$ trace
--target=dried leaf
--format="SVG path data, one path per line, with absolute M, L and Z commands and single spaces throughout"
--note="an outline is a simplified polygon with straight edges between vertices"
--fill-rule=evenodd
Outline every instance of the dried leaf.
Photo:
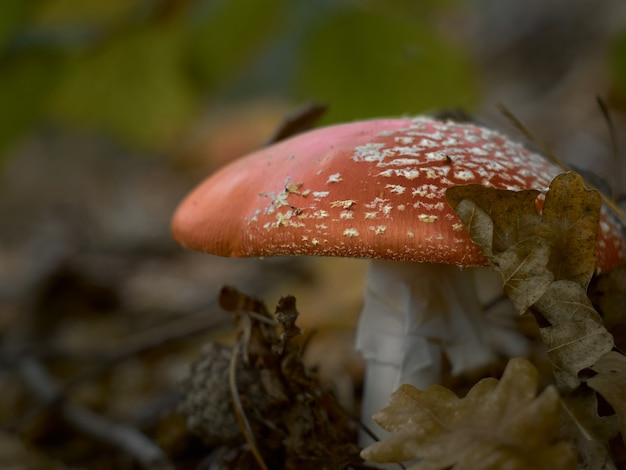
M 220 291 L 218 300 L 221 307 L 225 310 L 231 312 L 235 312 L 243 310 L 255 313 L 263 316 L 270 317 L 270 315 L 263 301 L 247 295 L 230 286 L 224 286 Z
M 557 383 L 563 388 L 574 389 L 583 381 L 578 375 L 580 371 L 593 365 L 599 357 L 611 350 L 613 346 L 613 337 L 606 329 L 599 314 L 595 311 L 585 292 L 581 286 L 575 282 L 562 280 L 553 282 L 533 307 L 538 312 L 552 325 L 540 329 L 541 336 L 548 349 L 548 354 Z
M 484 187 L 480 185 L 468 185 L 449 188 L 446 193 L 446 198 L 468 229 L 473 240 L 480 245 L 488 259 L 501 273 L 509 294 L 521 313 L 539 299 L 551 281 L 565 279 L 573 281 L 586 288 L 594 270 L 597 229 L 601 204 L 601 199 L 597 191 L 586 189 L 581 176 L 569 171 L 554 178 L 546 195 L 541 216 L 537 211 L 539 192 L 535 190 L 511 191 Z
M 531 190 L 515 192 L 489 188 L 479 185 L 468 185 L 449 188 L 445 197 L 468 229 L 474 242 L 479 245 L 492 265 L 496 268 L 503 278 L 504 289 L 520 313 L 525 312 L 543 293 L 553 279 L 553 275 L 546 267 L 549 254 L 549 244 L 534 234 L 542 221 L 535 208 L 539 191 Z
M 615 341 L 616 347 L 622 351 L 626 350 L 626 265 L 621 265 L 608 272 L 601 275 L 594 286 L 590 294 L 592 296 L 593 302 L 597 305 L 607 329 L 612 333 Z
M 468 229 L 473 240 L 480 245 L 491 264 L 502 275 L 505 291 L 521 314 L 530 309 L 548 326 L 540 329 L 542 338 L 548 346 L 549 354 L 559 389 L 569 391 L 579 386 L 582 381 L 578 376 L 581 370 L 592 365 L 614 346 L 613 340 L 586 296 L 586 289 L 594 271 L 597 234 L 602 199 L 596 191 L 585 188 L 582 177 L 569 171 L 554 178 L 545 197 L 541 214 L 536 211 L 541 202 L 537 191 L 507 191 L 473 185 L 449 188 L 446 197 Z
M 516 244 L 513 248 L 494 256 L 493 262 L 503 279 L 505 292 L 512 301 L 516 309 L 522 313 L 528 310 L 535 302 L 541 298 L 554 278 L 552 274 L 546 267 L 546 260 L 549 255 L 550 249 L 543 239 L 532 237 Z
M 541 216 L 537 212 L 537 191 L 515 192 L 474 187 L 449 188 L 447 198 L 468 228 L 473 240 L 480 245 L 492 265 L 503 277 L 505 290 L 521 314 L 529 309 L 538 319 L 542 339 L 546 345 L 559 390 L 565 392 L 563 424 L 559 436 L 570 442 L 577 451 L 581 468 L 615 469 L 607 443 L 618 433 L 618 417 L 623 436 L 626 419 L 626 359 L 622 354 L 610 351 L 615 347 L 613 338 L 587 296 L 587 287 L 594 271 L 597 234 L 602 198 L 595 192 L 586 189 L 580 177 L 574 173 L 565 173 L 554 178 L 546 195 Z M 584 385 L 589 367 L 598 373 L 586 382 L 610 403 L 618 415 L 599 416 L 596 394 Z M 622 296 L 608 296 L 609 286 L 620 282 L 620 276 L 615 276 L 597 287 L 601 298 L 610 299 L 608 305 L 618 311 L 623 309 Z M 613 313 L 610 318 L 622 318 L 623 312 Z M 618 319 L 612 331 L 619 331 Z
M 554 387 L 549 387 L 537 396 L 537 370 L 525 359 L 513 359 L 509 363 L 500 381 L 490 378 L 484 379 L 474 386 L 465 398 L 460 399 L 446 388 L 435 385 L 423 391 L 409 385 L 402 385 L 391 397 L 390 405 L 375 415 L 374 419 L 393 435 L 364 449 L 361 455 L 366 459 L 377 462 L 398 462 L 415 459 L 420 460 L 408 468 L 415 470 L 454 468 L 458 470 L 469 469 L 554 469 L 576 468 L 575 456 L 567 444 L 555 442 L 561 409 L 558 393 Z
M 292 338 L 301 334 L 302 330 L 296 325 L 296 321 L 299 315 L 299 313 L 296 308 L 296 299 L 292 296 L 287 296 L 285 297 L 281 297 L 275 311 L 275 316 L 282 330 L 282 333 L 278 342 L 273 346 L 273 350 L 280 355 L 284 352 L 287 342 Z
M 535 209 L 537 199 L 541 193 L 537 190 L 509 191 L 486 187 L 478 184 L 450 187 L 446 193 L 446 198 L 449 204 L 456 210 L 459 217 L 468 228 L 476 243 L 485 248 L 485 254 L 493 253 L 498 254 L 524 240 L 535 232 L 537 227 L 541 222 L 541 217 Z M 488 224 L 492 226 L 493 238 L 484 243 L 474 238 L 474 231 L 481 224 Z M 463 199 L 468 204 L 464 211 L 467 215 L 459 213 Z M 476 215 L 472 218 L 473 210 Z M 486 220 L 481 213 L 487 216 Z
M 588 379 L 587 384 L 601 395 L 614 409 L 619 419 L 620 431 L 624 442 L 626 445 L 626 357 L 618 352 L 611 351 L 601 357 L 591 368 L 598 374 Z
M 578 456 L 580 469 L 615 469 L 607 442 L 618 433 L 618 423 L 615 415 L 605 416 L 599 416 L 597 412 L 598 402 L 595 392 L 587 387 L 581 387 L 562 399 L 563 413 L 562 424 L 558 437 L 567 441 L 575 448 Z
M 453 192 L 449 190 L 446 194 L 449 203 L 455 210 L 468 229 L 475 243 L 481 247 L 487 258 L 491 260 L 493 256 L 492 244 L 493 240 L 494 224 L 490 215 L 480 208 L 478 204 L 465 197 L 475 195 L 481 196 L 482 192 L 468 194 L 465 192 L 479 185 L 469 185 L 467 186 L 459 187 L 459 191 Z M 452 202 L 455 195 L 462 199 Z M 489 191 L 491 190 L 487 188 L 483 188 Z
M 342 469 L 361 462 L 358 446 L 354 443 L 355 429 L 348 415 L 340 409 L 333 396 L 324 390 L 315 374 L 304 365 L 300 352 L 300 346 L 292 340 L 301 332 L 296 323 L 298 315 L 295 298 L 291 296 L 281 298 L 276 309 L 276 318 L 272 317 L 262 301 L 226 286 L 220 293 L 219 303 L 226 311 L 237 312 L 238 340 L 231 353 L 224 353 L 229 359 L 228 377 L 223 376 L 224 366 L 215 363 L 220 357 L 204 357 L 205 367 L 194 367 L 183 389 L 185 400 L 182 409 L 192 427 L 217 440 L 233 422 L 233 416 L 225 416 L 232 411 L 228 406 L 225 410 L 222 402 L 231 400 L 243 433 L 232 436 L 231 440 L 243 440 L 244 435 L 260 467 L 276 469 Z M 230 380 L 229 388 L 221 385 Z M 238 356 L 240 352 L 244 356 L 240 362 Z M 247 351 L 248 360 L 243 360 Z
M 600 211 L 602 203 L 601 196 L 597 191 L 587 189 L 582 178 L 573 171 L 556 176 L 551 183 L 544 203 L 542 216 L 543 222 L 538 227 L 538 235 L 551 242 L 551 250 L 548 268 L 554 275 L 556 280 L 566 279 L 578 283 L 582 288 L 586 289 L 594 271 L 596 260 L 595 254 Z

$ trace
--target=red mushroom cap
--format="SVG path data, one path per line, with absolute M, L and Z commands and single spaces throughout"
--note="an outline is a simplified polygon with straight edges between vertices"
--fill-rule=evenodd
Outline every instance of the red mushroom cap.
M 435 262 L 466 266 L 487 264 L 485 258 L 444 198 L 447 187 L 472 183 L 503 189 L 545 189 L 561 169 L 497 132 L 471 124 L 447 123 L 421 118 L 374 120 L 332 126 L 304 133 L 255 152 L 226 166 L 204 181 L 181 203 L 174 216 L 172 227 L 174 238 L 185 247 L 222 256 L 319 255 Z M 623 241 L 609 215 L 603 213 L 599 241 L 598 266 L 607 269 L 625 257 Z

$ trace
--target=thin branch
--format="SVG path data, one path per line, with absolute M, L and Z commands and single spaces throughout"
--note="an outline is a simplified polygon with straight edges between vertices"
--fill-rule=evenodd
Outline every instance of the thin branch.
M 539 142 L 530 131 L 504 104 L 498 103 L 497 107 L 502 114 L 509 120 L 511 124 L 519 130 L 528 140 L 538 147 L 541 152 L 546 156 L 550 162 L 561 168 L 565 171 L 571 171 L 571 168 L 567 164 L 563 162 L 546 146 L 539 143 Z M 598 191 L 603 201 L 619 220 L 622 226 L 626 226 L 626 215 L 614 201 L 587 180 L 585 182 L 587 186 Z
M 611 180 L 612 200 L 615 201 L 618 190 L 618 178 L 621 173 L 621 165 L 618 157 L 619 153 L 617 134 L 614 122 L 608 106 L 604 100 L 598 95 L 596 99 L 598 105 L 607 124 L 609 132 L 609 136 L 611 144 L 613 164 L 614 167 L 611 173 L 612 177 Z
M 260 453 L 252 430 L 245 414 L 239 395 L 236 380 L 236 373 L 238 357 L 240 353 L 241 346 L 240 342 L 236 342 L 233 348 L 230 364 L 229 373 L 229 379 L 230 393 L 234 411 L 245 439 L 249 446 L 257 463 L 261 468 L 263 470 L 269 470 Z
M 206 314 L 201 314 L 181 320 L 172 321 L 148 330 L 121 341 L 116 345 L 103 351 L 88 353 L 84 354 L 89 357 L 98 357 L 102 362 L 87 370 L 74 376 L 59 388 L 59 400 L 71 390 L 74 386 L 97 377 L 118 363 L 147 351 L 161 347 L 170 343 L 201 334 L 225 323 L 219 319 Z
M 498 103 L 497 106 L 498 110 L 508 119 L 510 123 L 522 133 L 527 140 L 537 146 L 550 162 L 566 171 L 572 170 L 571 168 L 557 157 L 546 145 L 540 143 L 526 126 L 502 103 Z
M 308 103 L 287 116 L 268 140 L 266 145 L 270 145 L 300 133 L 311 129 L 327 110 L 327 106 L 316 103 Z
M 29 353 L 27 349 L 21 352 L 17 359 L 5 358 L 3 366 L 7 368 L 11 367 L 19 370 L 21 357 L 33 358 L 42 356 L 67 359 L 100 361 L 100 363 L 74 376 L 62 384 L 55 385 L 54 391 L 52 391 L 34 407 L 14 422 L 4 428 L 13 431 L 21 429 L 49 407 L 59 405 L 69 394 L 72 388 L 80 384 L 94 379 L 108 370 L 116 364 L 146 351 L 205 332 L 222 324 L 221 319 L 202 314 L 180 320 L 173 321 L 138 334 L 122 341 L 117 345 L 104 350 L 96 351 L 73 352 L 69 351 L 44 351 L 42 355 L 36 351 Z

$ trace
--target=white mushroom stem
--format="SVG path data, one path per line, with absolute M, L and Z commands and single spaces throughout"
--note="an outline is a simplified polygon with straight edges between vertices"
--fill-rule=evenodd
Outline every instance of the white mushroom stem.
M 366 373 L 361 416 L 364 423 L 378 435 L 381 431 L 371 418 L 373 414 L 387 405 L 391 394 L 400 384 L 407 383 L 421 389 L 440 382 L 442 374 L 442 355 L 446 354 L 451 366 L 451 374 L 456 375 L 490 364 L 500 352 L 511 356 L 524 354 L 527 346 L 524 338 L 516 331 L 513 316 L 507 321 L 494 321 L 485 315 L 477 294 L 474 275 L 477 268 L 460 268 L 455 265 L 375 260 L 370 263 L 363 309 L 359 322 L 356 345 L 366 360 Z M 362 446 L 372 441 L 362 435 Z

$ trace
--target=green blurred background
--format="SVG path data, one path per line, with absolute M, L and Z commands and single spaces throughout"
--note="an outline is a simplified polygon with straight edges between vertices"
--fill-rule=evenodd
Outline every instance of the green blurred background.
M 457 13 L 460 7 L 454 0 L 439 1 L 251 0 L 84 0 L 44 0 L 38 1 L 6 0 L 0 8 L 0 146 L 4 155 L 11 144 L 42 124 L 101 132 L 125 144 L 155 152 L 178 146 L 196 124 L 216 109 L 253 101 L 275 102 L 284 110 L 311 99 L 331 106 L 325 122 L 411 113 L 451 106 L 472 107 L 480 97 L 480 77 L 469 52 L 451 31 L 444 31 L 443 16 Z
M 325 123 L 388 115 L 410 114 L 459 106 L 479 113 L 499 99 L 514 107 L 526 119 L 528 103 L 578 77 L 577 67 L 591 67 L 597 81 L 580 90 L 591 103 L 596 93 L 610 99 L 612 105 L 622 109 L 626 92 L 626 32 L 624 8 L 619 1 L 605 1 L 592 6 L 583 1 L 520 2 L 492 0 L 127 0 L 4 0 L 0 10 L 0 150 L 5 157 L 12 145 L 42 126 L 102 133 L 123 145 L 153 152 L 193 149 L 204 130 L 210 135 L 215 116 L 232 115 L 263 117 L 259 107 L 245 108 L 254 102 L 273 116 L 310 100 L 329 105 Z M 592 54 L 596 61 L 586 62 Z

